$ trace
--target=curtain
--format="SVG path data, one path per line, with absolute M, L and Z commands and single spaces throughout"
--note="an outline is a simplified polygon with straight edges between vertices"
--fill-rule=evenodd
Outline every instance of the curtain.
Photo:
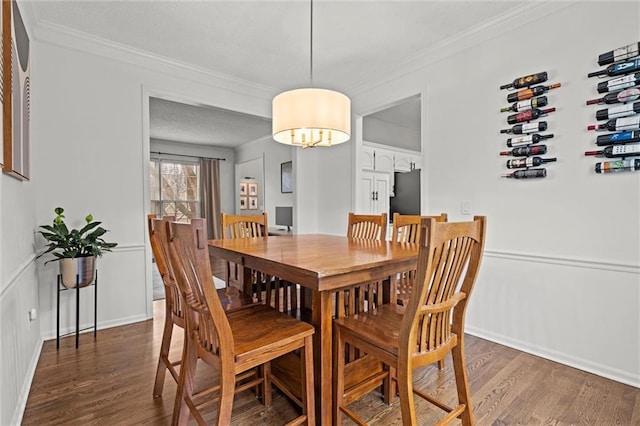
M 218 239 L 222 237 L 221 228 L 220 183 L 219 160 L 215 159 L 210 159 L 200 158 L 201 186 L 201 199 L 202 217 L 205 218 L 208 232 L 208 239 Z

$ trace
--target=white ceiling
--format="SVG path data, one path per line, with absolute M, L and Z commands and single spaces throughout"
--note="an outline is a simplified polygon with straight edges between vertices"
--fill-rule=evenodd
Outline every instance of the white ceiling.
M 198 144 L 206 144 L 229 148 L 233 148 L 247 142 L 262 138 L 271 134 L 271 120 L 264 118 L 218 108 L 203 106 L 195 106 L 157 98 L 150 98 L 149 112 L 150 116 L 150 138 L 155 139 L 183 142 Z
M 269 88 L 276 92 L 309 85 L 310 31 L 310 2 L 305 0 L 213 1 L 35 1 L 30 3 L 37 24 L 79 33 L 154 55 Z M 393 70 L 423 53 L 450 40 L 473 31 L 523 6 L 527 1 L 457 1 L 397 0 L 375 1 L 357 0 L 345 1 L 315 0 L 313 14 L 313 86 L 348 92 L 364 81 L 381 80 Z M 158 104 L 156 109 L 166 118 L 191 117 L 189 125 L 180 126 L 189 134 L 180 135 L 170 119 L 162 124 L 161 115 L 152 121 L 158 124 L 154 137 L 227 144 L 238 138 L 214 126 L 215 122 L 208 113 L 197 113 L 192 106 L 172 113 L 168 108 L 176 103 Z M 255 117 L 259 120 L 249 125 L 252 131 L 264 125 L 264 119 Z M 195 115 L 206 118 L 206 123 L 198 125 Z M 164 133 L 172 128 L 173 134 Z

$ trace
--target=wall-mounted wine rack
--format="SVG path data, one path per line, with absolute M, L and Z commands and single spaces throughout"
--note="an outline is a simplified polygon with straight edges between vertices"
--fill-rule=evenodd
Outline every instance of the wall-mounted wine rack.
M 503 156 L 512 156 L 515 157 L 506 161 L 506 168 L 515 171 L 501 175 L 506 178 L 525 179 L 545 178 L 547 174 L 546 167 L 537 167 L 558 160 L 554 158 L 539 156 L 547 154 L 548 148 L 545 143 L 537 144 L 554 137 L 553 133 L 542 134 L 538 132 L 548 131 L 548 124 L 546 120 L 538 120 L 555 111 L 555 107 L 549 107 L 548 91 L 560 87 L 560 83 L 546 85 L 542 84 L 548 80 L 548 73 L 545 71 L 518 78 L 511 83 L 501 86 L 500 89 L 516 90 L 507 95 L 507 100 L 510 104 L 499 111 L 504 112 L 514 112 L 507 117 L 507 124 L 513 126 L 499 131 L 513 136 L 506 140 L 507 150 L 499 153 Z
M 614 77 L 608 80 L 598 83 L 596 89 L 600 97 L 586 101 L 586 105 L 601 105 L 606 107 L 597 110 L 594 117 L 601 123 L 587 126 L 587 130 L 605 131 L 614 132 L 600 135 L 596 137 L 595 144 L 603 149 L 598 150 L 586 151 L 584 155 L 603 157 L 612 159 L 595 163 L 594 172 L 599 173 L 610 173 L 640 170 L 640 122 L 640 42 L 635 42 L 617 49 L 606 52 L 598 56 L 598 65 L 606 67 L 588 74 L 587 77 Z

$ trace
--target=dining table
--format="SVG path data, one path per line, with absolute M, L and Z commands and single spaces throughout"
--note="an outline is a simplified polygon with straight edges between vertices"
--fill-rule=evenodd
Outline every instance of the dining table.
M 251 272 L 256 271 L 298 284 L 311 294 L 311 302 L 307 302 L 311 312 L 311 323 L 315 326 L 314 343 L 314 374 L 317 424 L 327 425 L 332 423 L 332 349 L 332 325 L 333 315 L 332 302 L 336 293 L 360 284 L 377 281 L 385 282 L 385 302 L 396 303 L 396 281 L 399 273 L 415 269 L 418 253 L 418 244 L 375 240 L 351 239 L 344 236 L 314 234 L 255 238 L 208 240 L 209 256 L 241 265 L 244 277 L 244 291 L 250 294 L 252 290 Z

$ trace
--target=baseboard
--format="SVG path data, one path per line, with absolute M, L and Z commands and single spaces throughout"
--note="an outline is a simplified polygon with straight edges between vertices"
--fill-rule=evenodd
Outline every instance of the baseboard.
M 12 425 L 21 425 L 26 405 L 37 366 L 42 349 L 44 341 L 41 340 L 30 361 L 28 370 L 21 390 L 19 399 L 18 399 L 14 413 L 12 417 Z
M 103 322 L 99 322 L 97 326 L 98 331 L 114 327 L 122 326 L 144 321 L 150 319 L 143 315 L 136 315 L 130 317 L 124 318 L 120 318 L 116 320 Z M 60 330 L 60 336 L 65 335 L 71 333 L 75 333 L 75 326 L 71 327 L 68 327 Z M 50 340 L 56 338 L 56 334 L 52 331 L 48 333 L 43 335 L 43 340 Z M 94 326 L 92 323 L 80 324 L 80 329 Z M 92 328 L 79 332 L 82 333 L 92 332 L 94 328 Z
M 640 376 L 635 376 L 630 372 L 614 368 L 570 355 L 516 339 L 514 339 L 495 333 L 470 326 L 465 326 L 465 332 L 471 335 L 506 346 L 537 356 L 556 362 L 628 385 L 638 388 L 640 388 Z

